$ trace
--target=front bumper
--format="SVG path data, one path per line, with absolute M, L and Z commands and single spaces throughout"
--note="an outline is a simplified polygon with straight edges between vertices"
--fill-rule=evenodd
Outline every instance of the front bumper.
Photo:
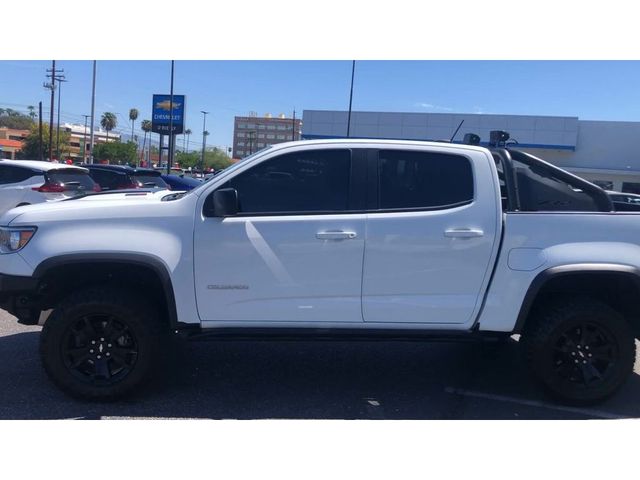
M 19 323 L 32 325 L 37 323 L 40 314 L 40 310 L 37 305 L 38 291 L 39 282 L 36 277 L 0 274 L 0 308 L 10 313 L 18 318 Z

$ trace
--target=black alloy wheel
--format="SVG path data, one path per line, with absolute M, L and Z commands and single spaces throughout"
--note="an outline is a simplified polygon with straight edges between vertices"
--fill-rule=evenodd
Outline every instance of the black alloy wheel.
M 596 386 L 598 382 L 606 382 L 610 377 L 619 358 L 620 352 L 615 340 L 611 333 L 601 325 L 585 322 L 570 328 L 560 335 L 556 342 L 553 359 L 556 373 L 567 381 L 585 387 Z
M 76 378 L 97 385 L 117 382 L 129 374 L 134 367 L 139 353 L 138 345 L 134 334 L 124 320 L 112 315 L 98 315 L 85 315 L 79 318 L 68 327 L 61 346 L 63 361 L 65 365 Z

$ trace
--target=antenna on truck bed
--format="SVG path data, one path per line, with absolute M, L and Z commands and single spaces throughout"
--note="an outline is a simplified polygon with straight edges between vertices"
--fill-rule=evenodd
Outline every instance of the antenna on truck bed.
M 454 139 L 464 122 L 464 118 L 460 123 L 449 141 L 449 143 L 452 143 Z

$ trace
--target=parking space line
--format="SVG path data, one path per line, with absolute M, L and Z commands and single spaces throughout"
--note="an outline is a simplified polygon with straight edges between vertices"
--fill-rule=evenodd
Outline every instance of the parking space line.
M 559 405 L 534 400 L 530 400 L 522 398 L 505 396 L 454 388 L 452 387 L 446 387 L 444 392 L 457 395 L 475 397 L 504 402 L 509 402 L 532 407 L 536 407 L 550 409 L 605 419 L 626 419 L 631 417 L 598 410 L 589 409 Z

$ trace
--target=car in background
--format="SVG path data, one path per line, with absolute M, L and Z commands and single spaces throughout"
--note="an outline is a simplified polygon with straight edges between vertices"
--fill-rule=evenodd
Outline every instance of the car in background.
M 616 211 L 640 211 L 640 195 L 636 194 L 613 191 L 607 190 L 606 192 L 611 199 L 613 203 L 614 207 Z
M 96 184 L 89 174 L 88 170 L 84 168 L 65 164 L 31 160 L 0 160 L 0 212 L 3 213 L 15 207 L 20 206 L 67 199 L 90 192 L 100 191 L 100 187 Z
M 170 188 L 171 190 L 178 191 L 188 191 L 201 185 L 203 181 L 189 177 L 185 175 L 175 175 L 161 175 L 161 177 Z
M 155 170 L 142 168 L 135 168 L 127 166 L 115 165 L 93 164 L 86 164 L 82 165 L 89 170 L 89 173 L 96 183 L 98 183 L 103 191 L 112 190 L 119 190 L 145 188 L 170 189 L 161 177 L 161 173 Z

